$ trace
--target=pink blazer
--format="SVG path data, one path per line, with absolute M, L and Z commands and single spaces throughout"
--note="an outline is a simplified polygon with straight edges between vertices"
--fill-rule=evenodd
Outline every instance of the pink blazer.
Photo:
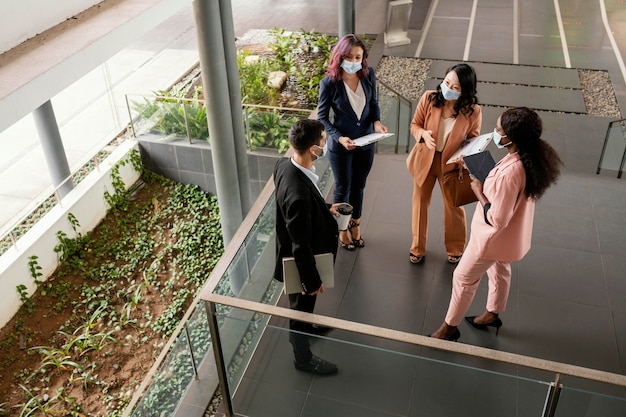
M 524 192 L 526 181 L 526 175 L 518 154 L 514 153 L 506 156 L 497 163 L 485 180 L 483 187 L 483 192 L 491 204 L 491 208 L 487 211 L 487 219 L 491 225 L 486 223 L 483 206 L 478 202 L 472 221 L 469 246 L 482 258 L 509 262 L 520 260 L 530 250 L 534 215 L 535 200 L 527 198 Z
M 435 149 L 429 149 L 424 142 L 418 139 L 424 130 L 432 130 L 432 136 L 437 139 L 441 116 L 442 108 L 435 108 L 427 97 L 435 90 L 427 90 L 421 97 L 410 125 L 410 131 L 417 142 L 407 161 L 407 168 L 415 179 L 419 186 L 422 186 L 430 170 L 435 154 Z M 480 134 L 482 119 L 482 111 L 480 105 L 474 105 L 474 112 L 469 116 L 461 114 L 457 116 L 455 123 L 442 153 L 442 172 L 446 173 L 455 169 L 456 164 L 444 164 L 461 145 L 465 139 L 475 137 Z

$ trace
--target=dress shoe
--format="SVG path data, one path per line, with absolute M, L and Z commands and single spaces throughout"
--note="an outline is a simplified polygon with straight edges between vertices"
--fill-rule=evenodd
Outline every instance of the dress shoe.
M 499 330 L 502 325 L 502 320 L 498 317 L 497 317 L 492 321 L 488 323 L 477 323 L 473 320 L 475 320 L 477 316 L 468 316 L 464 319 L 469 323 L 475 328 L 482 330 L 488 330 L 488 327 L 495 327 L 496 329 L 496 337 L 498 334 Z
M 323 359 L 313 355 L 308 362 L 300 362 L 294 361 L 295 368 L 298 370 L 309 373 L 319 375 L 328 375 L 336 373 L 338 369 L 336 365 Z

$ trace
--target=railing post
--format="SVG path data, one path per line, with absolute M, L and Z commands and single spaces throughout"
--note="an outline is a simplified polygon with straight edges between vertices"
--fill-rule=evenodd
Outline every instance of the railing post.
M 205 307 L 207 311 L 207 318 L 210 330 L 211 340 L 211 344 L 213 349 L 222 398 L 222 403 L 224 406 L 224 412 L 227 417 L 234 417 L 234 412 L 228 382 L 227 371 L 224 359 L 217 320 L 216 304 L 209 301 L 205 301 Z
M 188 117 L 186 109 L 186 105 L 184 101 L 179 102 L 181 103 L 183 110 L 184 121 L 185 121 L 186 132 L 189 144 L 192 144 L 192 140 L 191 138 L 188 120 Z
M 194 376 L 197 382 L 198 378 L 199 379 L 198 375 L 198 371 L 195 359 L 193 344 L 191 338 L 189 334 L 188 326 L 188 322 L 185 322 L 184 326 L 184 330 L 187 341 L 189 346 L 190 354 L 192 365 L 194 372 Z
M 557 373 L 556 376 L 555 381 L 550 384 L 547 395 L 542 414 L 542 417 L 554 417 L 558 401 L 562 387 L 562 384 L 560 383 L 561 375 Z

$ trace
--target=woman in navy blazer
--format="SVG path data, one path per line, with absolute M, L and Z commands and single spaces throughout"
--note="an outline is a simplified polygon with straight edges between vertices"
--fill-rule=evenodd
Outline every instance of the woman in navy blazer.
M 339 239 L 342 248 L 352 251 L 365 245 L 360 232 L 360 220 L 362 212 L 363 194 L 367 177 L 372 167 L 375 149 L 373 143 L 359 148 L 354 144 L 353 140 L 370 133 L 386 133 L 387 129 L 380 121 L 380 111 L 377 99 L 376 80 L 374 69 L 368 66 L 367 59 L 368 53 L 364 43 L 357 36 L 350 34 L 341 38 L 332 50 L 325 77 L 320 84 L 318 107 L 318 119 L 324 124 L 328 137 L 328 154 L 335 181 L 333 197 L 333 203 L 347 202 L 354 208 L 348 230 L 340 231 Z

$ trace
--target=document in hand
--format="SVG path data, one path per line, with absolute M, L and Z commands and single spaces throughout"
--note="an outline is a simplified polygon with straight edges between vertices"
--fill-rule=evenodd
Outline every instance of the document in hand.
M 495 166 L 495 162 L 489 151 L 482 151 L 482 152 L 470 155 L 464 156 L 463 161 L 471 175 L 478 179 L 483 184 L 489 173 Z
M 353 140 L 355 145 L 360 147 L 363 146 L 373 143 L 394 135 L 393 133 L 372 133 L 370 134 L 369 134 Z
M 487 146 L 491 140 L 493 133 L 488 133 L 466 140 L 461 146 L 450 158 L 446 163 L 449 164 L 453 163 L 453 161 L 462 156 L 466 156 L 484 151 Z
M 293 257 L 283 258 L 283 277 L 285 294 L 302 293 L 302 288 L 300 276 L 295 261 Z M 325 288 L 334 288 L 334 272 L 333 253 L 315 254 L 316 267 Z

